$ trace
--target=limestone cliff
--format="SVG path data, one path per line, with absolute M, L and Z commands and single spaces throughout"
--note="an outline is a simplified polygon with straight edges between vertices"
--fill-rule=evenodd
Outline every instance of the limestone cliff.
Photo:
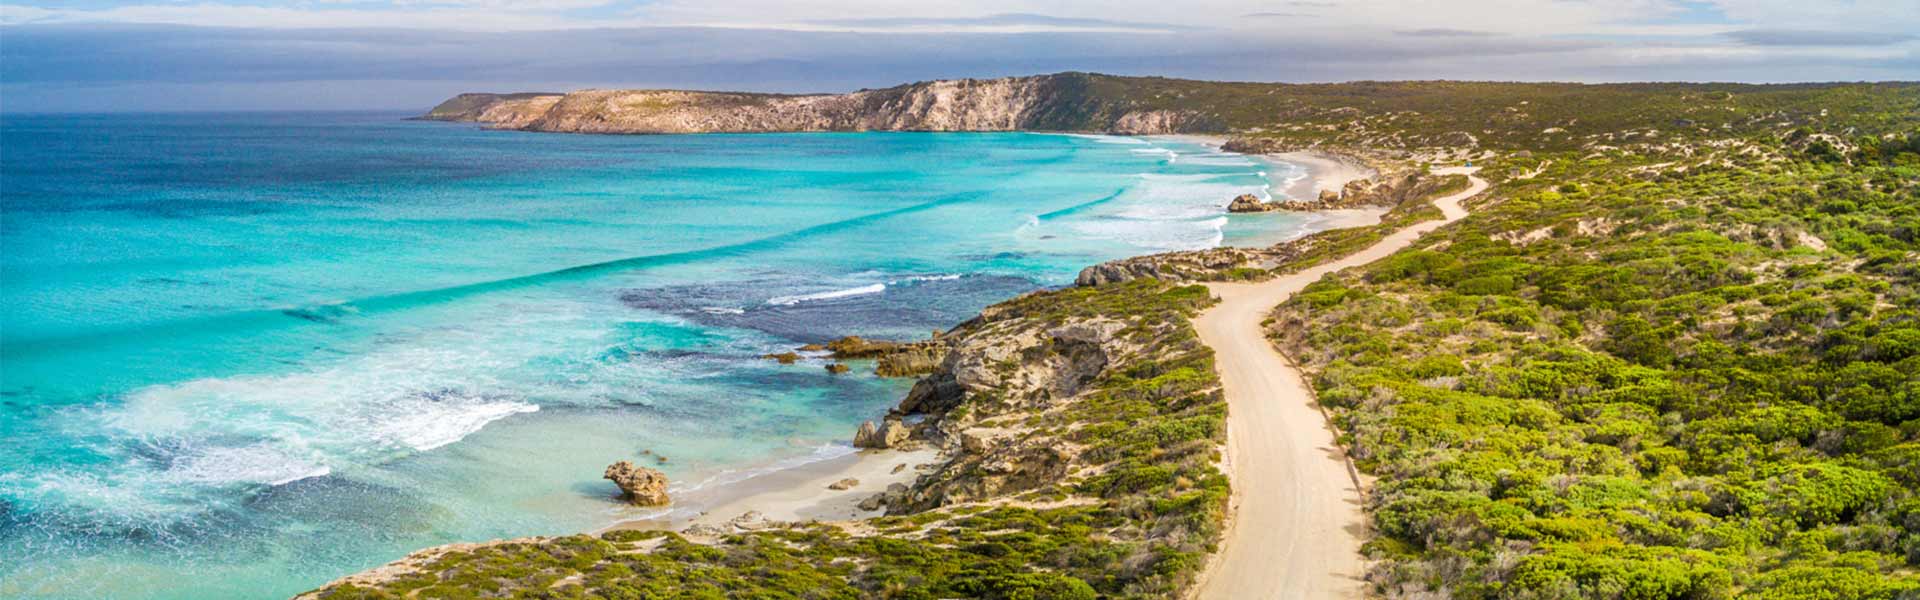
M 1105 76 L 1077 73 L 1061 74 L 980 80 L 940 80 L 844 94 L 794 95 L 668 90 L 582 90 L 559 96 L 548 94 L 461 94 L 437 107 L 423 118 L 438 120 L 477 122 L 492 128 L 575 133 L 691 133 L 851 131 L 1087 131 L 1132 134 L 1202 133 L 1226 130 L 1219 117 L 1196 110 L 1168 109 L 1129 95 L 1122 87 L 1099 85 Z

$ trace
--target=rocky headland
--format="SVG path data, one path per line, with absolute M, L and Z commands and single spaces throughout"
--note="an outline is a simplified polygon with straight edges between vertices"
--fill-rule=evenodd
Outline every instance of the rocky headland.
M 561 94 L 533 93 L 509 94 L 467 93 L 448 100 L 424 115 L 425 119 L 481 123 L 490 128 L 548 132 L 641 134 L 857 131 L 1092 131 L 1122 134 L 1218 133 L 1227 129 L 1219 116 L 1204 110 L 1158 107 L 1156 103 L 1102 93 L 1103 77 L 1080 72 L 1022 77 L 930 81 L 842 94 L 797 95 L 673 90 L 584 90 Z

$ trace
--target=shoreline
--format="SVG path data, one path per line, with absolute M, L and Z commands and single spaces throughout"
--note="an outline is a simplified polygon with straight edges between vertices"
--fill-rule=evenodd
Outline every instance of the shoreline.
M 707 485 L 674 496 L 673 503 L 651 516 L 619 520 L 588 532 L 595 535 L 620 530 L 664 530 L 684 532 L 691 528 L 716 527 L 726 530 L 735 521 L 756 523 L 775 522 L 856 521 L 883 515 L 885 510 L 861 510 L 857 504 L 894 484 L 909 484 L 921 471 L 920 467 L 938 461 L 939 452 L 926 448 L 908 450 L 857 450 L 840 455 L 783 467 L 779 461 L 755 470 L 744 478 Z M 831 490 L 829 486 L 848 477 L 859 481 L 845 490 Z M 757 512 L 758 518 L 745 518 Z
M 670 530 L 684 533 L 693 528 L 719 527 L 723 530 L 748 513 L 757 512 L 760 518 L 745 521 L 803 522 L 812 521 L 854 522 L 882 515 L 885 510 L 865 511 L 856 506 L 864 499 L 885 491 L 890 484 L 911 484 L 923 466 L 943 459 L 939 452 L 925 447 L 912 450 L 864 450 L 787 467 L 774 463 L 745 478 L 707 486 L 676 496 L 674 503 L 653 516 L 620 520 L 589 532 L 595 534 L 623 530 Z M 1377 172 L 1355 157 L 1315 150 L 1246 156 L 1264 161 L 1289 163 L 1301 167 L 1306 175 L 1288 184 L 1286 192 L 1291 199 L 1314 199 L 1320 189 L 1341 190 L 1348 182 L 1374 176 Z M 1321 225 L 1314 232 L 1376 225 L 1387 209 L 1360 208 L 1307 212 Z M 1128 136 L 1203 144 L 1217 151 L 1227 140 L 1226 136 L 1193 135 Z M 846 490 L 830 490 L 828 485 L 846 478 L 858 479 L 858 484 Z
M 1374 177 L 1378 172 L 1355 157 L 1318 150 L 1300 150 L 1295 151 L 1257 155 L 1262 160 L 1298 165 L 1306 170 L 1305 176 L 1289 183 L 1283 192 L 1289 200 L 1300 202 L 1318 200 L 1320 192 L 1333 191 L 1337 193 L 1352 181 Z
M 1281 190 L 1288 200 L 1301 202 L 1317 200 L 1321 191 L 1341 191 L 1349 182 L 1376 177 L 1379 171 L 1357 156 L 1318 149 L 1307 149 L 1263 154 L 1241 154 L 1269 164 L 1277 163 L 1300 167 L 1304 172 L 1302 176 L 1283 183 Z M 1180 134 L 1142 136 L 1143 137 L 1206 145 L 1216 151 L 1227 152 L 1222 148 L 1230 138 L 1222 135 Z
M 787 522 L 821 522 L 847 529 L 865 528 L 864 520 L 885 515 L 885 509 L 863 510 L 857 505 L 896 484 L 909 485 L 928 467 L 946 458 L 943 452 L 925 445 L 911 449 L 854 450 L 827 458 L 793 463 L 794 459 L 776 460 L 730 472 L 724 472 L 694 484 L 696 489 L 675 493 L 669 506 L 635 508 L 652 514 L 616 520 L 583 533 L 596 535 L 625 530 L 670 530 L 692 538 L 711 538 L 743 531 L 752 531 Z M 1296 165 L 1306 172 L 1302 177 L 1284 183 L 1289 200 L 1312 200 L 1320 190 L 1339 190 L 1348 182 L 1373 176 L 1377 172 L 1354 157 L 1321 151 L 1297 151 L 1284 153 L 1243 155 L 1258 161 Z M 1387 209 L 1360 208 L 1313 211 L 1292 214 L 1313 216 L 1314 232 L 1376 225 Z M 1218 152 L 1228 137 L 1208 135 L 1114 135 L 1202 144 Z M 499 539 L 485 542 L 452 544 L 419 549 L 387 565 L 394 565 L 441 548 L 487 546 L 513 540 Z M 342 576 L 329 583 L 353 581 L 380 572 L 385 566 Z M 829 489 L 830 485 L 850 477 L 858 482 L 844 490 Z M 737 479 L 727 479 L 731 473 L 750 473 Z M 1268 240 L 1259 246 L 1285 242 Z M 1031 132 L 1058 135 L 1097 135 Z M 1215 247 L 1229 247 L 1224 241 Z

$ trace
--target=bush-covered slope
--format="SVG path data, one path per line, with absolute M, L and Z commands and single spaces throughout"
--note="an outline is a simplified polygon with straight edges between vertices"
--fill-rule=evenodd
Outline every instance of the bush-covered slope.
M 1382 562 L 1372 577 L 1388 597 L 1527 598 L 1896 598 L 1920 593 L 1920 413 L 1920 161 L 1915 136 L 1848 140 L 1799 130 L 1767 138 L 1673 149 L 1647 145 L 1496 160 L 1489 171 L 1515 175 L 1474 215 L 1391 258 L 1314 284 L 1278 311 L 1271 335 L 1309 370 L 1362 470 L 1378 478 L 1368 502 L 1379 535 L 1370 548 Z

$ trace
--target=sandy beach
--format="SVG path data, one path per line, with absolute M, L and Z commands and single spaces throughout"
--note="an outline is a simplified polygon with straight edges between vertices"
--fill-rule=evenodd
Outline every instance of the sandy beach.
M 1281 191 L 1289 198 L 1296 201 L 1307 201 L 1317 199 L 1321 191 L 1328 190 L 1339 191 L 1349 182 L 1374 176 L 1375 170 L 1354 158 L 1316 150 L 1306 150 L 1262 155 L 1265 160 L 1300 165 L 1308 171 L 1307 176 L 1294 181 Z
M 790 522 L 858 520 L 883 515 L 885 510 L 864 511 L 856 505 L 896 483 L 907 484 L 923 471 L 917 467 L 934 463 L 939 453 L 930 449 L 908 450 L 865 450 L 790 467 L 763 470 L 743 479 L 712 484 L 677 495 L 663 514 L 646 518 L 620 521 L 595 532 L 636 529 L 658 529 L 681 530 L 696 526 L 724 526 L 754 511 L 760 515 L 743 521 L 767 521 Z M 828 487 L 847 478 L 859 482 L 844 490 L 835 490 Z

